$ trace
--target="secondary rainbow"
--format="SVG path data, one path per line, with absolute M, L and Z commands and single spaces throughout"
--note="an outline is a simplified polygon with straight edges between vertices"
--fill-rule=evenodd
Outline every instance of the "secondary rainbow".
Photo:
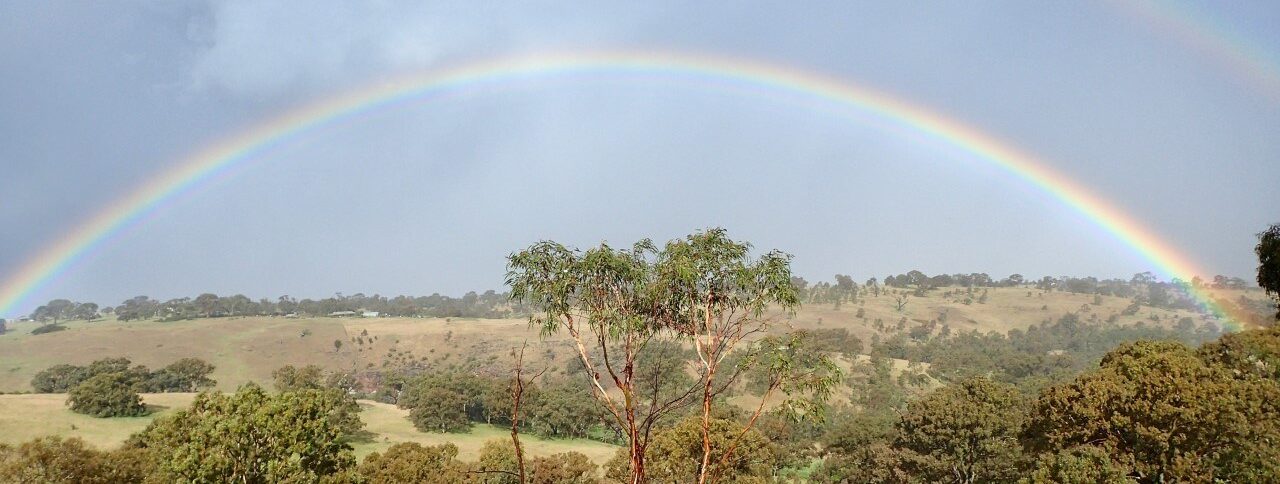
M 187 158 L 103 210 L 39 253 L 0 285 L 0 315 L 12 314 L 26 299 L 73 266 L 75 262 L 127 226 L 141 220 L 169 200 L 234 167 L 260 159 L 263 152 L 325 126 L 390 105 L 452 93 L 546 78 L 603 75 L 645 79 L 672 78 L 812 101 L 863 118 L 868 117 L 883 126 L 917 132 L 997 166 L 1057 198 L 1151 262 L 1161 275 L 1189 280 L 1202 271 L 1187 258 L 1112 205 L 1051 168 L 1049 164 L 975 128 L 875 90 L 831 77 L 778 65 L 717 56 L 674 53 L 609 52 L 505 58 L 400 77 L 294 110 L 215 144 Z M 1208 308 L 1222 314 L 1207 294 L 1198 292 L 1194 296 Z M 1228 322 L 1237 319 L 1228 313 Z
M 1250 39 L 1236 28 L 1223 21 L 1184 2 L 1144 0 L 1118 0 L 1111 3 L 1169 37 L 1217 62 L 1223 67 L 1255 87 L 1259 92 L 1273 102 L 1280 102 L 1280 63 L 1266 47 Z

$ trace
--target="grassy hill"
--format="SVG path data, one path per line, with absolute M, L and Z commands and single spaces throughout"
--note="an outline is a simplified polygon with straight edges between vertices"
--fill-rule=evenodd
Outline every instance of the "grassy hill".
M 144 402 L 155 411 L 149 416 L 122 418 L 96 418 L 71 412 L 65 405 L 66 394 L 42 394 L 0 395 L 0 443 L 16 444 L 42 436 L 55 435 L 66 437 L 79 437 L 98 448 L 112 448 L 121 444 L 132 434 L 142 430 L 154 419 L 188 405 L 196 395 L 191 393 L 168 393 L 164 394 L 143 394 Z M 371 452 L 384 450 L 397 442 L 417 442 L 428 446 L 452 441 L 459 449 L 459 456 L 465 460 L 475 460 L 483 443 L 490 440 L 510 438 L 509 430 L 487 425 L 477 425 L 468 433 L 447 434 L 419 432 L 405 418 L 408 412 L 391 405 L 369 401 L 360 401 L 362 419 L 366 424 L 367 438 L 352 443 L 359 460 Z M 602 464 L 612 457 L 616 446 L 583 439 L 566 439 L 550 440 L 524 434 L 522 441 L 530 455 L 538 456 L 570 451 L 582 452 L 598 464 Z
M 212 377 L 219 382 L 218 389 L 231 390 L 248 381 L 269 382 L 273 370 L 284 365 L 316 365 L 329 370 L 373 369 L 411 359 L 443 365 L 471 360 L 503 370 L 509 365 L 510 351 L 528 340 L 527 360 L 531 366 L 539 366 L 555 358 L 573 358 L 568 341 L 561 335 L 543 339 L 521 319 L 494 320 L 415 318 L 313 318 L 247 317 L 185 320 L 176 322 L 99 320 L 64 323 L 68 330 L 38 335 L 31 334 L 37 323 L 13 323 L 9 332 L 0 336 L 0 392 L 29 392 L 32 375 L 57 363 L 85 364 L 101 358 L 123 356 L 154 369 L 184 357 L 198 357 L 218 367 Z M 900 312 L 892 296 L 866 297 L 856 304 L 808 304 L 790 318 L 779 317 L 781 327 L 789 326 L 797 329 L 844 328 L 868 343 L 876 332 L 875 320 L 892 327 L 905 317 L 909 326 L 931 320 L 943 321 L 955 332 L 972 330 L 1004 332 L 1055 319 L 1069 312 L 1080 313 L 1082 320 L 1115 318 L 1119 324 L 1143 323 L 1170 326 L 1185 316 L 1200 324 L 1200 315 L 1144 306 L 1134 315 L 1120 314 L 1132 301 L 1126 298 L 1102 297 L 1097 306 L 1093 295 L 1040 291 L 1024 288 L 990 288 L 985 303 L 966 303 L 958 288 L 932 290 L 924 297 L 910 297 Z M 1226 298 L 1262 297 L 1260 290 L 1221 291 Z M 340 349 L 335 349 L 334 340 L 343 342 Z
M 214 364 L 219 389 L 230 391 L 249 381 L 269 384 L 272 371 L 284 365 L 316 365 L 329 370 L 360 370 L 394 366 L 412 360 L 434 369 L 463 364 L 504 375 L 511 363 L 511 351 L 528 340 L 527 366 L 564 369 L 574 356 L 568 340 L 561 335 L 543 339 L 521 319 L 337 318 L 248 317 L 201 319 L 174 322 L 106 320 L 64 323 L 67 330 L 34 335 L 35 323 L 10 324 L 10 331 L 0 337 L 0 392 L 29 392 L 32 375 L 57 363 L 87 364 L 101 358 L 122 356 L 156 370 L 182 357 L 198 357 Z M 1081 320 L 1169 326 L 1188 316 L 1198 325 L 1205 319 L 1195 313 L 1142 306 L 1134 314 L 1123 314 L 1132 303 L 1131 299 L 1056 292 L 1044 293 L 1028 288 L 990 288 L 983 299 L 956 289 L 937 289 L 921 297 L 910 296 L 900 311 L 892 294 L 861 298 L 857 303 L 807 305 L 792 316 L 778 315 L 779 329 L 845 329 L 865 342 L 895 333 L 897 324 L 905 318 L 908 328 L 935 319 L 955 333 L 971 330 L 1005 332 L 1077 313 Z M 193 394 L 145 394 L 144 401 L 157 411 L 147 417 L 98 419 L 69 412 L 62 394 L 0 394 L 0 442 L 15 443 L 44 435 L 80 436 L 95 446 L 112 447 L 143 428 L 154 418 L 189 404 Z M 469 434 L 419 433 L 407 419 L 405 410 L 373 401 L 360 401 L 369 438 L 352 443 L 360 457 L 404 440 L 430 444 L 454 442 L 464 460 L 472 459 L 486 440 L 507 438 L 506 429 L 477 424 Z M 602 465 L 614 453 L 615 446 L 587 440 L 549 440 L 528 436 L 529 450 L 534 456 L 576 450 Z M 1226 298 L 1263 298 L 1260 291 L 1221 291 Z M 730 400 L 748 408 L 759 404 L 759 397 L 740 395 Z M 867 357 L 837 358 L 845 371 Z M 836 402 L 848 402 L 854 396 L 850 387 L 836 393 Z M 893 360 L 893 373 L 903 372 L 913 362 Z M 920 391 L 942 385 L 932 379 Z

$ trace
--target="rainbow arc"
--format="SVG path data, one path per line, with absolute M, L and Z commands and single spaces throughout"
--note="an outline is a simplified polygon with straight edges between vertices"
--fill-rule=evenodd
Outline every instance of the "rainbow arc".
M 1153 264 L 1162 275 L 1187 281 L 1203 271 L 1187 257 L 1118 208 L 1052 168 L 1052 164 L 980 130 L 933 111 L 852 82 L 780 65 L 717 56 L 668 53 L 606 52 L 504 58 L 404 76 L 355 90 L 294 110 L 213 144 L 186 158 L 88 219 L 36 255 L 0 285 L 0 314 L 10 314 L 35 293 L 59 277 L 93 249 L 169 201 L 233 168 L 268 159 L 263 152 L 305 136 L 319 128 L 402 103 L 425 101 L 441 95 L 542 79 L 590 76 L 645 80 L 663 78 L 704 83 L 735 90 L 816 102 L 882 126 L 915 132 L 997 167 L 1060 201 Z M 1193 296 L 1210 311 L 1224 314 L 1207 292 L 1194 291 Z M 1243 320 L 1226 313 L 1228 324 Z

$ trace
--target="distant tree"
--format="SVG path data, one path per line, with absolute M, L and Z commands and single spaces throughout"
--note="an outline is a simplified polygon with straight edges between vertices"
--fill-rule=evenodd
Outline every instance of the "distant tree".
M 458 449 L 453 443 L 446 443 L 434 446 L 424 446 L 417 443 L 404 442 L 394 444 L 383 453 L 375 452 L 366 457 L 357 470 L 366 484 L 400 484 L 404 483 L 449 484 L 468 481 L 469 477 L 466 465 L 457 459 Z
M 345 404 L 336 394 L 322 391 L 295 391 L 271 395 L 251 383 L 233 394 L 201 393 L 188 408 L 156 420 L 133 442 L 151 453 L 156 464 L 154 479 L 158 482 L 322 482 L 348 482 L 356 479 L 353 468 L 355 463 L 350 446 L 341 439 L 343 431 L 330 416 Z
M 1274 298 L 1280 298 L 1280 224 L 1273 224 L 1265 231 L 1258 234 L 1259 242 L 1255 248 L 1255 252 L 1259 260 L 1259 266 L 1257 272 L 1257 281 L 1266 293 Z M 1276 318 L 1280 320 L 1280 304 L 1277 304 L 1277 311 Z
M 6 320 L 2 318 L 0 318 L 0 334 L 4 334 L 5 333 L 7 329 L 6 324 Z
M 287 365 L 272 372 L 275 390 L 282 392 L 287 392 L 301 390 L 316 390 L 324 388 L 323 379 L 323 370 L 314 364 L 298 368 L 291 365 Z
M 36 309 L 31 315 L 32 319 L 42 322 L 51 322 L 56 325 L 60 320 L 70 319 L 77 304 L 67 299 L 54 299 Z
M 39 372 L 33 377 L 31 384 L 34 390 L 39 393 L 65 393 L 87 379 L 85 368 L 68 364 L 58 364 Z
M 145 296 L 138 296 L 125 301 L 115 308 L 115 312 L 118 320 L 125 321 L 148 319 L 155 317 L 160 303 Z
M 336 339 L 332 342 L 336 352 L 340 351 L 343 345 L 343 343 L 340 339 Z
M 90 321 L 99 317 L 98 311 L 99 307 L 96 303 L 89 302 L 89 303 L 78 304 L 72 309 L 69 315 L 71 318 L 86 321 Z
M 197 358 L 183 358 L 152 374 L 150 380 L 153 391 L 166 392 L 193 392 L 203 388 L 207 388 L 216 385 L 216 381 L 208 377 L 215 369 L 214 365 Z
M 415 427 L 424 432 L 461 432 L 468 431 L 471 425 L 466 410 L 468 399 L 463 395 L 442 387 L 436 387 L 425 391 L 411 410 L 409 417 Z
M 116 417 L 144 415 L 147 411 L 134 387 L 135 381 L 124 373 L 103 373 L 88 379 L 71 390 L 68 396 L 67 402 L 72 411 L 96 417 Z
M 221 300 L 216 294 L 208 293 L 203 293 L 196 297 L 192 302 L 198 312 L 204 317 L 212 317 L 221 314 L 223 310 Z

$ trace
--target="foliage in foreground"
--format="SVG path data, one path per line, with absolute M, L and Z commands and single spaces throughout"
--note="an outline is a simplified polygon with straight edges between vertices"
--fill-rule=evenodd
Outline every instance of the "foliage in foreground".
M 346 402 L 334 392 L 319 390 L 305 390 L 268 395 L 261 387 L 249 384 L 233 394 L 201 393 L 188 408 L 158 420 L 133 440 L 134 445 L 149 450 L 154 462 L 154 477 L 163 482 L 316 482 L 322 478 L 339 482 L 350 480 L 355 462 L 350 446 L 341 438 L 344 434 L 339 416 Z

